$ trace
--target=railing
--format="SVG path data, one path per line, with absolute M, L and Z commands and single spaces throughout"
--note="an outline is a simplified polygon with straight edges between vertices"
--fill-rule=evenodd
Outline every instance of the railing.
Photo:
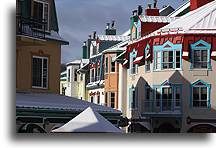
M 47 27 L 47 24 L 45 20 L 44 19 L 42 20 L 41 21 L 30 18 L 25 18 L 20 15 L 16 15 L 16 35 L 23 35 L 27 36 L 41 39 L 45 39 L 45 31 Z
M 168 112 L 181 111 L 181 102 L 178 100 L 165 99 L 159 100 L 160 99 L 156 100 L 145 100 L 144 103 L 144 112 L 148 113 L 149 112 L 159 113 L 160 112 Z

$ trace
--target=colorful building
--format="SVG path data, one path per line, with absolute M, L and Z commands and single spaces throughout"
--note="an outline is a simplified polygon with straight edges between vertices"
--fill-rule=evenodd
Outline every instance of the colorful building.
M 164 17 L 158 16 L 158 10 L 155 6 L 153 9 L 149 8 L 145 11 L 147 16 L 140 15 L 136 11 L 131 19 L 131 40 L 128 45 L 126 52 L 123 52 L 123 58 L 118 59 L 122 64 L 123 69 L 126 69 L 122 79 L 126 79 L 123 85 L 128 87 L 120 88 L 123 98 L 125 109 L 123 115 L 127 117 L 132 122 L 128 128 L 128 132 L 216 132 L 215 90 L 215 84 L 216 80 L 214 76 L 215 72 L 216 44 L 215 32 L 216 30 L 215 20 L 216 8 L 216 1 L 206 0 L 202 1 L 196 0 L 190 0 L 191 11 L 181 17 L 177 18 Z M 124 96 L 127 91 L 126 99 Z M 148 16 L 150 14 L 156 16 Z
M 105 117 L 114 124 L 117 125 L 121 112 L 110 108 L 83 101 L 76 98 L 59 95 L 60 91 L 60 80 L 65 81 L 65 72 L 60 79 L 61 46 L 70 44 L 59 35 L 59 31 L 55 4 L 55 0 L 17 0 L 16 19 L 16 130 L 18 133 L 27 132 L 32 133 L 36 132 L 45 133 L 49 133 L 53 129 L 57 128 L 66 123 L 90 106 L 96 111 Z M 76 69 L 73 69 L 70 72 L 76 74 Z M 69 63 L 68 71 L 73 63 Z M 79 77 L 73 77 L 74 82 Z M 77 70 L 80 68 L 80 62 L 77 68 Z M 66 88 L 65 93 L 68 93 Z M 67 85 L 73 85 L 68 83 Z M 67 76 L 67 78 L 72 78 Z

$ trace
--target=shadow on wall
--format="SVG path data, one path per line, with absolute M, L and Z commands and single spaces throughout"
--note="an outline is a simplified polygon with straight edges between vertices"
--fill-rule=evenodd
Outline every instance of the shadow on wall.
M 208 122 L 207 116 L 203 116 L 201 119 L 193 120 L 193 115 L 188 114 L 191 108 L 190 106 L 191 90 L 191 83 L 186 79 L 182 75 L 179 71 L 175 71 L 171 77 L 164 78 L 161 82 L 161 84 L 157 84 L 153 85 L 148 83 L 143 77 L 140 77 L 135 88 L 135 98 L 137 102 L 137 108 L 132 109 L 132 120 L 135 120 L 129 127 L 129 131 L 133 133 L 147 132 L 166 133 L 192 132 L 205 133 L 209 133 L 216 132 L 216 127 L 212 126 L 211 123 L 216 123 L 215 119 Z M 193 122 L 197 122 L 196 126 L 192 126 L 192 124 L 187 121 L 190 115 Z M 210 113 L 215 112 L 216 113 L 214 109 L 211 109 Z M 153 79 L 157 79 L 157 77 L 153 77 Z M 190 128 L 187 130 L 188 126 Z

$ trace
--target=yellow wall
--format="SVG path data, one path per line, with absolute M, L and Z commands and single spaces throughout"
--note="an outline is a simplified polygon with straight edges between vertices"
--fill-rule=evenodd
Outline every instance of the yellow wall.
M 38 92 L 42 92 L 59 93 L 60 87 L 59 89 L 60 79 L 60 66 L 61 52 L 61 48 L 60 44 L 56 42 L 46 41 L 45 40 L 43 44 L 36 44 L 33 42 L 29 44 L 22 43 L 23 41 L 17 39 L 16 56 L 16 89 L 17 91 Z M 33 89 L 32 86 L 32 77 L 31 79 L 32 73 L 32 56 L 35 56 L 33 55 L 40 56 L 44 56 L 49 58 L 48 61 L 48 89 Z M 21 46 L 24 45 L 26 46 Z

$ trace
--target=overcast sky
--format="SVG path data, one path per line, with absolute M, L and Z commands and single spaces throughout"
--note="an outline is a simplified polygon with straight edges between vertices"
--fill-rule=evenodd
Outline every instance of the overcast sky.
M 83 41 L 87 40 L 88 35 L 92 34 L 93 31 L 97 31 L 97 34 L 104 34 L 105 27 L 107 22 L 111 22 L 111 20 L 115 20 L 117 28 L 117 34 L 121 34 L 125 32 L 125 31 L 129 29 L 130 23 L 129 19 L 132 13 L 132 10 L 136 9 L 138 5 L 142 5 L 145 9 L 148 3 L 153 3 L 153 0 L 56 0 L 56 5 L 60 34 L 62 37 L 70 42 L 70 46 L 62 46 L 62 50 L 61 61 L 62 63 L 66 63 L 82 57 L 82 49 Z M 170 5 L 175 9 L 186 1 L 182 0 L 158 0 L 158 8 L 162 8 L 163 5 Z

